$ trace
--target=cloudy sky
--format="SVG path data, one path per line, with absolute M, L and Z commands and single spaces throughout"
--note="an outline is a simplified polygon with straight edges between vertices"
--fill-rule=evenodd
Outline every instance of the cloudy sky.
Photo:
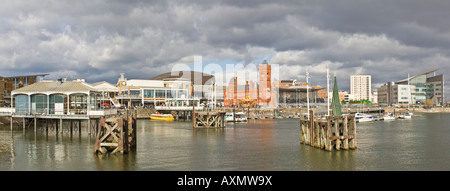
M 326 85 L 325 66 L 329 65 L 331 74 L 336 74 L 340 89 L 349 90 L 349 76 L 353 74 L 372 74 L 373 89 L 388 81 L 395 81 L 405 79 L 409 73 L 412 75 L 439 68 L 437 74 L 449 75 L 450 67 L 450 1 L 396 0 L 351 0 L 331 1 L 327 0 L 295 1 L 236 0 L 222 1 L 113 1 L 109 0 L 69 1 L 3 1 L 0 9 L 0 76 L 10 76 L 41 73 L 48 73 L 47 80 L 66 76 L 70 79 L 85 78 L 87 82 L 107 81 L 115 84 L 120 72 L 125 72 L 127 78 L 146 79 L 171 70 L 173 66 L 180 63 L 193 64 L 194 55 L 202 56 L 203 63 L 209 64 L 260 63 L 265 57 L 270 63 L 280 65 L 280 78 L 304 81 L 306 68 L 311 74 L 312 85 Z

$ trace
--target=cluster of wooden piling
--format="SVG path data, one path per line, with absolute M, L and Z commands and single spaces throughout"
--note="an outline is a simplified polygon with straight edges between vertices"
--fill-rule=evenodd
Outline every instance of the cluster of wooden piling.
M 193 115 L 193 121 L 192 119 L 193 124 L 193 128 L 221 128 L 225 127 L 225 112 L 194 112 Z
M 300 120 L 300 143 L 323 149 L 328 151 L 332 151 L 334 147 L 336 150 L 345 149 L 343 150 L 353 149 L 357 149 L 356 136 L 356 120 L 354 115 L 328 116 L 324 119 L 317 117 L 315 117 L 313 111 L 310 111 L 310 120 L 302 118 Z
M 137 113 L 135 112 L 124 111 L 126 115 L 107 118 L 100 118 L 100 127 L 99 125 L 96 141 L 94 148 L 94 153 L 99 153 L 106 154 L 109 150 L 113 154 L 119 152 L 123 154 L 128 152 L 131 149 L 135 149 L 137 141 L 136 139 L 137 119 L 136 121 Z

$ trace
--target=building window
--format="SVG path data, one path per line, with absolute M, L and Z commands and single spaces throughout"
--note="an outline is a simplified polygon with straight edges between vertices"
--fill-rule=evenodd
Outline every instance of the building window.
M 140 95 L 141 91 L 139 90 L 130 90 L 130 97 L 136 98 L 140 97 Z
M 144 98 L 153 98 L 155 94 L 155 90 L 144 90 Z
M 55 114 L 55 104 L 64 104 L 64 96 L 62 95 L 50 95 L 49 100 L 49 114 Z M 63 111 L 57 111 L 60 112 L 65 112 Z
M 165 90 L 155 90 L 156 99 L 157 98 L 165 98 Z
M 46 113 L 47 103 L 47 96 L 45 95 L 32 95 L 31 98 L 31 113 L 36 114 L 34 113 L 44 114 Z
M 28 105 L 28 96 L 26 95 L 19 95 L 15 96 L 15 113 L 28 113 L 29 106 Z
M 167 99 L 168 98 L 174 98 L 176 95 L 176 90 L 167 89 L 166 92 Z

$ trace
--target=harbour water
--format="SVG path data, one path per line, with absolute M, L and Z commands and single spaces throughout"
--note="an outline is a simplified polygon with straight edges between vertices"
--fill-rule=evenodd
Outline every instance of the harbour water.
M 0 170 L 11 170 L 52 171 L 67 170 L 84 171 L 123 170 L 127 171 L 178 170 L 186 171 L 197 170 L 219 170 L 230 171 L 239 170 L 292 171 L 311 171 L 322 170 L 341 171 L 428 170 L 450 170 L 450 114 L 417 114 L 413 119 L 407 120 L 381 121 L 362 123 L 357 123 L 357 140 L 358 148 L 354 150 L 330 152 L 300 144 L 299 119 L 277 119 L 251 120 L 246 123 L 227 123 L 227 127 L 222 129 L 192 129 L 192 122 L 155 122 L 147 120 L 138 120 L 137 150 L 125 155 L 94 155 L 93 150 L 95 137 L 86 132 L 62 133 L 27 130 L 25 134 L 18 129 L 11 133 L 9 126 L 0 128 Z

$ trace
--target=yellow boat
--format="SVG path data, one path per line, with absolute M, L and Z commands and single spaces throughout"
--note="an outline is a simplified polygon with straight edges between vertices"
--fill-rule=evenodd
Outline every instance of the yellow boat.
M 169 114 L 151 114 L 150 119 L 156 121 L 174 121 L 174 119 L 173 115 Z

